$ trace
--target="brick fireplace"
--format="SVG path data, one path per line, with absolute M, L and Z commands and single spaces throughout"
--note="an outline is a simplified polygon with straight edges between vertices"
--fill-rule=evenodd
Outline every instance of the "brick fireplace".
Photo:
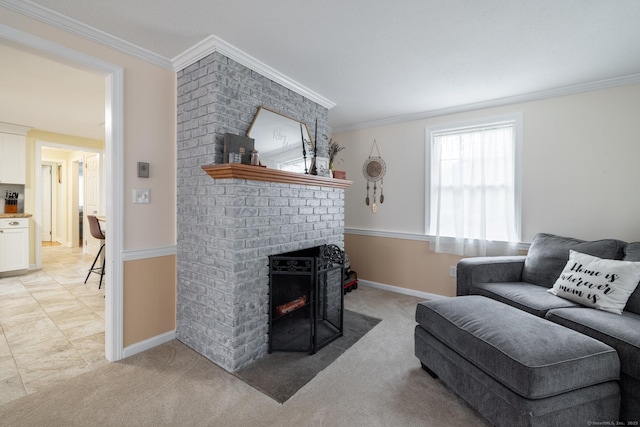
M 313 129 L 318 125 L 318 156 L 327 156 L 327 108 L 277 83 L 218 52 L 214 52 L 177 73 L 177 319 L 176 335 L 178 339 L 228 371 L 234 371 L 265 355 L 268 345 L 268 256 L 328 244 L 336 244 L 343 249 L 344 211 L 344 186 L 347 181 L 277 171 L 253 166 L 222 164 L 224 133 L 245 135 L 258 108 L 265 106 L 305 123 Z
M 334 243 L 343 249 L 344 215 L 344 190 L 351 182 L 267 169 L 249 165 L 223 164 L 202 167 L 204 173 L 209 174 L 207 184 L 200 187 L 197 205 L 200 213 L 179 226 L 180 236 L 178 247 L 178 283 L 177 338 L 225 369 L 232 372 L 265 355 L 268 349 L 269 256 Z

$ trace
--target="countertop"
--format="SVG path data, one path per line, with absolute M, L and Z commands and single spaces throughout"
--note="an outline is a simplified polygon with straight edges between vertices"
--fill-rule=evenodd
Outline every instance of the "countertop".
M 0 219 L 3 218 L 28 218 L 32 217 L 32 214 L 26 213 L 0 213 Z

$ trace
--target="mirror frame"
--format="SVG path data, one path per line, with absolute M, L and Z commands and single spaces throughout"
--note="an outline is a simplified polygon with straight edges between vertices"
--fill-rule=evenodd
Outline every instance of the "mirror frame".
M 307 124 L 279 112 L 260 105 L 247 132 L 247 136 L 255 140 L 254 148 L 259 152 L 261 162 L 265 163 L 267 167 L 278 168 L 273 165 L 272 160 L 281 163 L 301 157 L 302 153 L 301 135 L 309 143 L 305 146 L 307 158 L 310 164 L 313 157 L 313 152 L 315 145 Z M 291 157 L 293 153 L 297 153 L 295 157 Z M 287 139 L 293 141 L 288 143 Z

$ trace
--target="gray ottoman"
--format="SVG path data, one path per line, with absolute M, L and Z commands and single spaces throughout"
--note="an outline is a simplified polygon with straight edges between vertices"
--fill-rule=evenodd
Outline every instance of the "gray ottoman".
M 416 312 L 415 351 L 423 366 L 464 399 L 491 423 L 501 426 L 586 426 L 598 421 L 616 421 L 619 415 L 620 397 L 618 384 L 619 374 L 619 358 L 614 349 L 600 341 L 494 300 L 480 296 L 463 296 L 419 303 Z

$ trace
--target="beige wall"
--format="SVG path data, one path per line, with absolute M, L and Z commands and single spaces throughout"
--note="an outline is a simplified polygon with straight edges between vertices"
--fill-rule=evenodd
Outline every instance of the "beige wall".
M 425 241 L 392 238 L 345 234 L 345 250 L 348 255 L 352 270 L 357 272 L 358 278 L 375 282 L 427 293 L 448 296 L 455 296 L 455 279 L 449 276 L 449 266 L 455 266 L 460 259 L 459 255 L 437 254 L 429 251 L 429 243 Z
M 124 321 L 123 342 L 125 347 L 176 329 L 175 309 L 176 305 L 176 256 L 164 256 L 146 259 L 128 261 L 124 262 Z
M 174 71 L 161 68 L 136 58 L 0 7 L 0 23 L 121 67 L 124 71 L 124 162 L 123 166 L 124 198 L 124 223 L 120 225 L 123 229 L 125 251 L 172 247 L 176 244 L 176 78 Z M 142 261 L 130 261 L 125 264 L 124 299 L 127 313 L 125 317 L 125 346 L 138 342 L 170 327 L 175 327 L 175 274 L 156 275 L 152 290 L 145 288 L 145 282 L 131 282 L 133 277 L 149 277 L 156 273 L 143 274 L 130 271 L 155 271 L 158 262 L 152 258 Z M 131 193 L 134 188 L 147 188 L 151 190 L 151 204 L 132 204 Z M 150 179 L 137 178 L 137 165 L 139 161 L 149 162 L 150 166 Z M 162 299 L 173 303 L 160 303 L 152 298 L 143 298 L 136 294 L 141 287 Z M 167 262 L 163 257 L 159 257 L 160 263 Z M 153 319 L 153 325 L 144 319 Z
M 640 154 L 640 85 L 636 84 L 531 102 L 336 134 L 332 136 L 347 148 L 339 154 L 344 161 L 337 165 L 355 183 L 346 191 L 345 212 L 345 227 L 373 232 L 405 233 L 411 235 L 424 235 L 425 187 L 425 141 L 426 127 L 522 111 L 524 116 L 522 241 L 528 243 L 539 232 L 548 232 L 585 239 L 616 238 L 628 241 L 640 241 L 640 197 L 636 197 L 640 171 L 637 165 Z M 448 277 L 449 261 L 427 250 L 427 246 L 410 240 L 389 242 L 385 239 L 345 236 L 346 247 L 354 270 L 363 272 L 362 278 L 386 284 L 448 295 L 456 291 L 452 281 Z M 384 183 L 385 200 L 374 216 L 365 204 L 366 184 L 361 169 L 370 152 L 375 138 L 387 167 Z M 385 262 L 383 270 L 378 252 L 388 253 L 392 246 L 395 262 Z M 399 262 L 396 253 L 402 253 L 415 262 Z M 410 271 L 411 265 L 426 275 L 417 278 Z M 434 289 L 447 289 L 439 293 Z

